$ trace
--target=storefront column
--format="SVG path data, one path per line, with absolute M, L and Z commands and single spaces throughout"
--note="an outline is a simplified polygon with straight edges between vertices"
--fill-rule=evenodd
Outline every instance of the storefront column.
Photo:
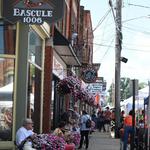
M 29 27 L 30 26 L 26 25 L 20 23 L 17 23 L 17 38 L 16 40 L 18 52 L 17 53 L 17 64 L 16 81 L 16 116 L 16 130 L 22 125 L 22 121 L 27 115 L 27 102 L 28 84 L 28 37 Z
M 47 39 L 46 41 L 45 54 L 45 64 L 44 71 L 45 69 L 44 74 L 44 90 L 43 107 L 43 133 L 47 133 L 50 132 L 51 126 L 51 102 L 52 86 L 52 72 L 53 58 L 53 54 L 52 41 L 52 37 L 51 39 Z

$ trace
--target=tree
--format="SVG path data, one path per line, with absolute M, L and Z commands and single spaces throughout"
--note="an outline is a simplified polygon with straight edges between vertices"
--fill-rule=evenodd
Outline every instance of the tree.
M 121 92 L 120 93 L 120 97 L 121 101 L 122 101 L 130 97 L 131 95 L 132 97 L 132 91 L 130 87 L 131 87 L 130 84 L 131 86 L 131 82 L 130 78 L 121 78 L 120 87 Z
M 142 83 L 139 83 L 139 90 L 147 86 L 148 84 L 144 82 L 140 82 Z
M 120 100 L 122 101 L 132 96 L 131 80 L 130 78 L 124 78 L 126 77 L 122 78 L 121 77 L 120 84 Z M 108 91 L 109 95 L 108 99 L 107 97 L 107 102 L 112 103 L 114 99 L 114 83 L 112 83 Z M 139 90 L 145 87 L 146 85 L 147 87 L 147 84 L 143 82 L 142 82 L 138 84 L 139 88 L 138 88 Z

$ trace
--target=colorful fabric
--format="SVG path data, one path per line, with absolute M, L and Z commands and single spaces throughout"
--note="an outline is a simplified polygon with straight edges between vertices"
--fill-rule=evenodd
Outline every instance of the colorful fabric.
M 127 126 L 132 126 L 132 117 L 133 116 L 129 115 L 125 117 L 124 121 L 124 125 Z

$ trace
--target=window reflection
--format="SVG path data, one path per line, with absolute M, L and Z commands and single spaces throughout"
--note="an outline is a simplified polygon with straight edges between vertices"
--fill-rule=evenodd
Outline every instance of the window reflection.
M 15 54 L 15 44 L 16 36 L 15 38 L 16 34 L 16 25 L 12 25 L 7 23 L 8 22 L 0 22 L 0 54 L 11 54 L 11 55 Z
M 0 59 L 0 141 L 6 141 L 11 140 L 12 134 L 12 126 L 13 116 L 12 112 L 13 100 L 13 87 L 14 69 L 14 60 L 12 59 L 6 59 L 2 58 L 4 59 Z
M 32 31 L 30 31 L 29 34 L 29 57 L 30 61 L 31 61 L 41 67 L 42 61 L 42 40 L 38 35 L 36 32 Z
M 37 114 L 40 114 L 41 110 L 40 111 L 41 101 L 41 82 L 42 68 L 41 70 L 42 64 L 42 46 L 43 42 L 42 38 L 35 32 L 36 31 L 30 30 L 29 35 L 29 64 L 28 89 L 28 100 L 27 115 L 28 117 L 33 119 L 34 123 L 34 129 L 37 134 L 40 130 L 40 125 L 39 123 L 40 119 L 40 115 L 37 116 Z

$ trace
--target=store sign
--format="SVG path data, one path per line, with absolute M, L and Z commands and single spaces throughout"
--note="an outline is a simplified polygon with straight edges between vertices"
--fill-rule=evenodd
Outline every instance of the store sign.
M 83 69 L 82 72 L 82 78 L 84 82 L 88 83 L 92 83 L 96 81 L 97 75 L 97 70 L 96 70 L 93 68 L 85 68 L 87 69 Z
M 53 58 L 53 72 L 55 75 L 61 79 L 65 78 L 63 77 L 66 76 L 66 73 L 64 68 L 62 64 L 54 57 Z
M 87 85 L 86 89 L 90 92 L 94 94 L 101 93 L 102 91 L 103 84 L 98 82 L 94 83 L 87 84 Z
M 41 24 L 45 21 L 49 24 L 53 23 L 59 20 L 63 17 L 64 11 L 64 0 L 3 0 L 3 15 L 4 19 L 9 21 L 10 22 L 15 23 L 18 21 L 20 21 L 26 24 Z

